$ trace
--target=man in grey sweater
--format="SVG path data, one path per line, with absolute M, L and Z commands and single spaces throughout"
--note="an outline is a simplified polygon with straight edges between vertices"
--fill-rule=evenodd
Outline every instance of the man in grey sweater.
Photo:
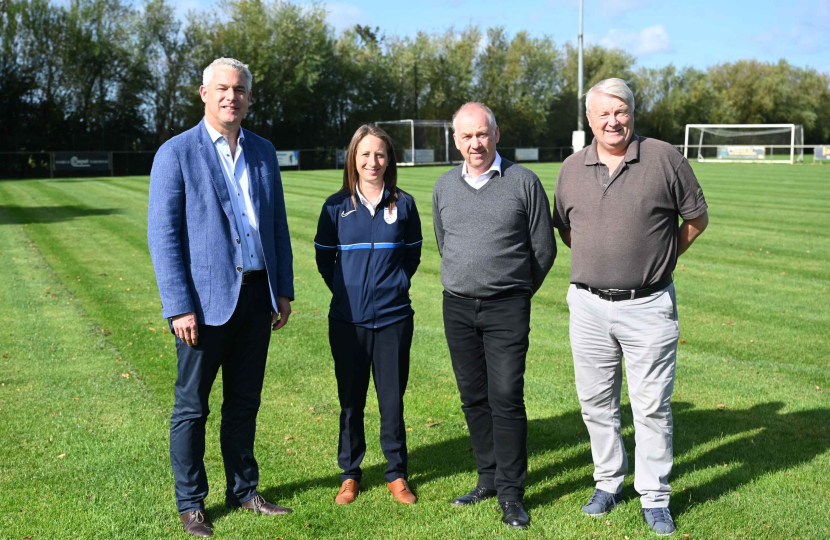
M 549 200 L 538 177 L 528 169 L 501 158 L 495 149 L 500 135 L 492 110 L 480 103 L 466 103 L 453 116 L 454 141 L 466 162 L 443 175 L 436 182 L 433 195 L 433 213 L 435 234 L 442 259 L 443 312 L 446 337 L 477 464 L 478 482 L 472 491 L 451 501 L 454 506 L 466 506 L 497 495 L 504 523 L 517 528 L 526 528 L 529 518 L 523 506 L 523 483 L 527 474 L 527 421 L 523 393 L 526 355 L 529 343 L 530 299 L 542 284 L 556 257 Z

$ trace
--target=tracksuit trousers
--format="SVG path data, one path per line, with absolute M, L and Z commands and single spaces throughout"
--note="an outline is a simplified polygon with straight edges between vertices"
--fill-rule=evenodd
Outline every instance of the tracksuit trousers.
M 342 470 L 341 480 L 353 479 L 360 482 L 362 475 L 360 465 L 365 455 L 366 447 L 364 424 L 364 413 L 370 377 L 374 378 L 380 413 L 380 445 L 388 464 L 385 473 L 386 482 L 391 482 L 400 478 L 407 479 L 407 454 L 403 399 L 409 377 L 410 351 L 414 327 L 413 316 L 380 328 L 367 328 L 329 318 L 329 337 L 332 354 L 334 360 L 340 406 L 340 431 L 338 449 L 338 464 Z

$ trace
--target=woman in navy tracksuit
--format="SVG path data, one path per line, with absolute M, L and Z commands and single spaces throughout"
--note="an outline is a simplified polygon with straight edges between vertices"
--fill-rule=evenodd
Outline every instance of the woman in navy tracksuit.
M 419 264 L 422 240 L 420 220 L 413 197 L 397 188 L 397 167 L 392 141 L 384 131 L 372 125 L 364 125 L 357 130 L 349 146 L 341 190 L 327 199 L 322 209 L 315 241 L 318 270 L 333 294 L 329 314 L 329 336 L 341 406 L 338 454 L 342 485 L 335 501 L 339 505 L 353 502 L 359 491 L 361 476 L 360 466 L 365 454 L 364 412 L 371 370 L 374 377 L 381 418 L 380 443 L 388 464 L 385 474 L 389 489 L 401 503 L 414 503 L 416 498 L 407 485 L 407 461 L 406 434 L 403 416 L 403 398 L 408 379 L 414 315 L 409 297 L 411 279 Z

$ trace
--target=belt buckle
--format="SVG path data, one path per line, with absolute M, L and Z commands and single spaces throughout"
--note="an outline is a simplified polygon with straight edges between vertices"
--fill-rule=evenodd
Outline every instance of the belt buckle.
M 629 292 L 631 292 L 630 299 L 631 300 L 635 299 L 635 294 L 636 290 L 633 289 Z

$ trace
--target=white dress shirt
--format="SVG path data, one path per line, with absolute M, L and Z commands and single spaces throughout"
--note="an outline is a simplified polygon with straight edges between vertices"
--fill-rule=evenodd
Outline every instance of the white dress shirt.
M 494 162 L 488 170 L 478 176 L 468 173 L 467 164 L 465 160 L 462 169 L 462 178 L 473 188 L 477 190 L 484 186 L 488 181 L 496 175 L 501 175 L 501 163 L 502 161 L 500 156 L 496 151 Z
M 356 185 L 356 191 L 361 204 L 365 206 L 369 211 L 373 218 L 376 212 L 377 207 L 380 203 L 384 193 L 382 189 L 380 193 L 377 198 L 374 202 L 369 201 L 360 191 Z
M 231 156 L 230 147 L 227 138 L 213 128 L 205 121 L 205 126 L 219 156 L 223 174 L 229 191 L 230 199 L 238 232 L 241 236 L 241 246 L 243 254 L 243 272 L 265 269 L 264 259 L 258 225 L 250 194 L 251 186 L 249 180 L 243 148 L 245 138 L 244 131 L 240 127 L 238 140 L 236 146 L 235 155 Z

